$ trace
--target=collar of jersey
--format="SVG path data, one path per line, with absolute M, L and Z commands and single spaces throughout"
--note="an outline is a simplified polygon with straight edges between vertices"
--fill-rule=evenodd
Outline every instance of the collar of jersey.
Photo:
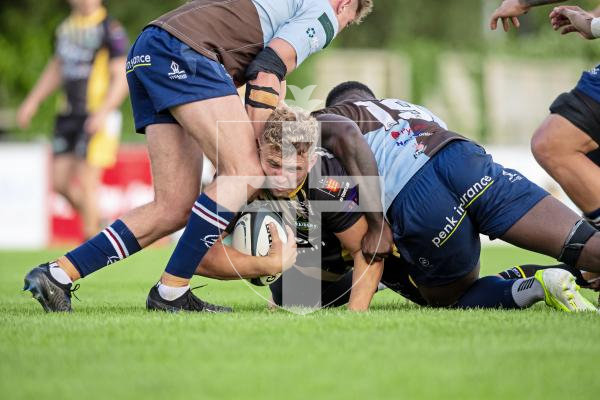
M 83 28 L 97 25 L 101 23 L 107 16 L 107 9 L 101 6 L 98 10 L 89 15 L 85 16 L 75 15 L 71 15 L 70 19 L 71 19 L 72 23 L 78 27 L 82 27 Z
M 297 196 L 297 195 L 300 191 L 304 185 L 308 176 L 309 175 L 307 175 L 297 189 L 294 190 L 288 197 L 291 199 Z

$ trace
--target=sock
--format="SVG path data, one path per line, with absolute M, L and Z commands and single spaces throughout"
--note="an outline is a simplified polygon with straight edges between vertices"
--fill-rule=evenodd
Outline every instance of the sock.
M 219 236 L 227 227 L 234 216 L 234 214 L 220 206 L 203 193 L 198 199 L 194 206 L 189 220 L 184 232 L 177 245 L 168 263 L 165 271 L 170 274 L 183 279 L 191 279 L 205 254 L 215 242 Z
M 82 278 L 105 267 L 128 257 L 142 249 L 134 235 L 121 220 L 117 220 L 110 226 L 105 229 L 99 234 L 65 255 L 78 271 Z
M 65 271 L 59 267 L 57 263 L 50 263 L 50 266 L 49 271 L 51 275 L 54 279 L 60 283 L 65 285 L 72 284 L 73 282 Z
M 585 213 L 584 216 L 587 221 L 597 229 L 600 230 L 600 209 L 597 210 L 590 213 Z
M 561 264 L 557 265 L 548 266 L 536 265 L 528 265 L 516 266 L 509 269 L 498 274 L 505 279 L 522 279 L 531 277 L 535 276 L 535 273 L 540 270 L 553 269 L 561 269 L 565 270 L 569 272 L 576 277 L 577 283 L 581 286 L 586 286 L 587 283 L 579 269 L 571 267 L 565 264 Z
M 496 276 L 487 276 L 480 279 L 473 284 L 458 302 L 456 308 L 492 308 L 515 309 L 520 308 L 515 301 L 512 294 L 512 287 L 516 280 L 506 280 Z
M 533 277 L 525 279 L 521 279 L 514 281 L 511 292 L 515 303 L 521 308 L 526 308 L 544 299 L 545 297 L 545 293 L 541 284 Z
M 182 287 L 172 287 L 159 283 L 157 287 L 159 295 L 164 299 L 168 301 L 172 301 L 182 296 L 190 289 L 189 285 Z

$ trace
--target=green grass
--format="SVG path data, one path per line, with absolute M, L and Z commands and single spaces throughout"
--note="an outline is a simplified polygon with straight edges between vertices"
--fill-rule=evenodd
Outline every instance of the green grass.
M 146 292 L 159 275 L 170 254 L 169 249 L 151 249 L 117 266 L 113 266 L 83 281 L 71 315 L 45 315 L 38 304 L 20 291 L 23 276 L 30 266 L 59 255 L 59 251 L 31 253 L 0 253 L 0 399 L 165 399 L 218 398 L 353 399 L 390 398 L 415 399 L 594 399 L 600 389 L 598 375 L 600 315 L 570 315 L 552 311 L 541 305 L 525 311 L 461 311 L 421 309 L 410 305 L 389 291 L 377 294 L 372 311 L 366 314 L 351 314 L 344 310 L 323 311 L 302 317 L 282 311 L 266 312 L 262 299 L 240 282 L 211 282 L 198 293 L 213 302 L 235 306 L 234 315 L 168 315 L 144 312 Z M 510 248 L 485 249 L 482 262 L 486 273 L 493 273 L 519 262 L 547 262 L 544 258 Z

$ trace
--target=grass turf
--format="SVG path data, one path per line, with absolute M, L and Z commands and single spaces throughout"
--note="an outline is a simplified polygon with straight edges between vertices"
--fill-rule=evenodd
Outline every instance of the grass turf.
M 556 312 L 540 305 L 524 311 L 465 311 L 421 309 L 410 305 L 388 290 L 377 295 L 370 313 L 353 315 L 344 310 L 321 311 L 307 316 L 265 311 L 264 301 L 240 282 L 211 282 L 197 294 L 212 302 L 235 306 L 234 315 L 170 315 L 145 312 L 144 303 L 149 286 L 157 279 L 170 254 L 169 249 L 151 249 L 84 280 L 78 294 L 82 301 L 74 300 L 75 313 L 68 315 L 47 315 L 27 294 L 19 292 L 23 276 L 31 266 L 59 255 L 61 251 L 0 253 L 0 399 L 160 399 L 213 398 L 360 399 L 391 397 L 413 399 L 537 399 L 594 398 L 600 389 L 596 371 L 599 354 L 600 315 L 572 315 Z M 482 260 L 485 273 L 494 273 L 517 263 L 552 262 L 542 257 L 511 248 L 487 248 Z

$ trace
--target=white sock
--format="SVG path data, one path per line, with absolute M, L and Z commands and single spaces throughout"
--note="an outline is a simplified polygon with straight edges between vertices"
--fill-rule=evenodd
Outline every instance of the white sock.
M 66 272 L 55 263 L 51 263 L 50 266 L 49 271 L 52 277 L 57 281 L 62 284 L 66 285 L 74 283 L 72 281 Z
M 172 301 L 181 297 L 190 289 L 189 285 L 182 287 L 173 287 L 167 286 L 161 283 L 160 282 L 157 286 L 159 294 L 162 298 L 168 301 Z
M 512 295 L 515 302 L 520 308 L 526 308 L 536 303 L 545 299 L 545 293 L 543 288 L 539 281 L 538 281 L 533 277 L 525 279 L 520 279 L 516 280 L 512 287 Z

